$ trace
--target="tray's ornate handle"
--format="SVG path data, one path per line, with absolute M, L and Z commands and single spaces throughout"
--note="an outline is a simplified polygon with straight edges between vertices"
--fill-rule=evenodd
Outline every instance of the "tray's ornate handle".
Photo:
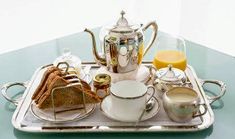
M 1 88 L 1 92 L 4 98 L 15 105 L 16 106 L 17 106 L 19 102 L 22 98 L 23 97 L 20 97 L 16 99 L 14 99 L 8 96 L 7 94 L 7 90 L 13 86 L 20 85 L 18 86 L 22 86 L 26 88 L 27 87 L 27 83 L 25 82 L 11 82 L 4 84 Z
M 222 97 L 225 93 L 226 91 L 226 86 L 224 82 L 218 80 L 204 79 L 206 80 L 200 79 L 201 84 L 202 86 L 206 84 L 207 83 L 209 83 L 214 84 L 219 86 L 221 91 L 220 92 L 218 95 L 214 96 L 207 96 L 207 100 L 208 99 L 210 104 L 211 104 Z

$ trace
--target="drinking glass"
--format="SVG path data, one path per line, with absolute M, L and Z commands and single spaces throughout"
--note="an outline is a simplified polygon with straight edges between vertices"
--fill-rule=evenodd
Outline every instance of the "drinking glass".
M 183 71 L 185 70 L 187 65 L 186 50 L 185 42 L 183 38 L 179 36 L 173 35 L 163 35 L 158 37 L 157 50 L 156 54 L 153 61 L 153 66 L 154 64 L 155 68 L 159 69 L 167 67 L 171 64 L 173 68 L 175 68 L 179 69 Z

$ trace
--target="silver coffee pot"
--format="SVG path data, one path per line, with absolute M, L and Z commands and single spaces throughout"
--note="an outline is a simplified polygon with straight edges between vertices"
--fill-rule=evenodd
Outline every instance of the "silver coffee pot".
M 151 22 L 144 26 L 140 25 L 133 25 L 129 24 L 127 20 L 124 16 L 125 12 L 121 11 L 121 16 L 115 25 L 110 26 L 103 29 L 104 32 L 100 33 L 105 35 L 104 36 L 101 41 L 103 44 L 102 48 L 104 53 L 104 56 L 100 56 L 97 51 L 94 33 L 87 29 L 85 29 L 85 32 L 87 32 L 91 34 L 93 46 L 93 52 L 96 62 L 99 64 L 106 66 L 108 71 L 116 73 L 124 73 L 136 70 L 141 63 L 144 55 L 146 54 L 149 49 L 153 44 L 156 38 L 158 29 L 156 22 Z M 153 31 L 152 34 L 151 38 L 145 49 L 144 48 L 144 31 L 148 29 L 151 25 Z

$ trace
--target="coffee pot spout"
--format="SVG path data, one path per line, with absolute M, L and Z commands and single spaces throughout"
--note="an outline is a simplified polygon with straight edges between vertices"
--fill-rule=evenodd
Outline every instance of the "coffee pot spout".
M 84 31 L 85 32 L 89 33 L 90 34 L 92 39 L 92 43 L 93 47 L 92 48 L 93 54 L 97 63 L 105 66 L 107 65 L 106 60 L 107 59 L 103 58 L 98 54 L 96 46 L 96 42 L 95 37 L 93 32 L 86 28 Z

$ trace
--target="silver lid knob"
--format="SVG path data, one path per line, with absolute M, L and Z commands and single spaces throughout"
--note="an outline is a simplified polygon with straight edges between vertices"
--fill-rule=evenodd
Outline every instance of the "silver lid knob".
M 122 9 L 121 14 L 122 18 L 123 18 L 125 13 Z
M 117 26 L 128 26 L 128 22 L 126 18 L 124 16 L 125 12 L 122 10 L 120 14 L 121 14 L 121 16 L 117 22 Z

